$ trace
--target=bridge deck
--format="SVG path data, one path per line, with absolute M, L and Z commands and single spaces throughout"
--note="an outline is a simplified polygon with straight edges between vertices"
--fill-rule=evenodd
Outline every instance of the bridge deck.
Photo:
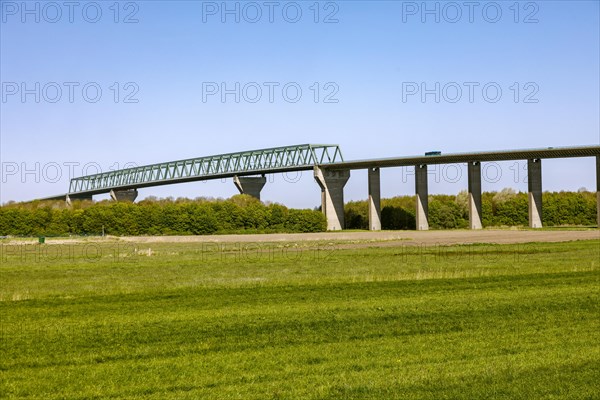
M 426 164 L 444 164 L 474 162 L 485 162 L 538 159 L 584 157 L 593 157 L 600 156 L 600 145 L 584 146 L 477 152 L 416 156 L 344 161 L 338 145 L 322 145 L 306 144 L 302 145 L 273 148 L 196 158 L 131 168 L 75 178 L 71 179 L 68 196 L 75 198 L 110 192 L 110 190 L 123 190 L 203 180 L 233 177 L 305 170 L 311 170 L 316 166 L 332 169 L 358 169 L 396 167 Z M 45 198 L 41 200 L 64 199 L 67 194 Z
M 426 164 L 429 165 L 440 164 L 464 163 L 477 161 L 485 162 L 537 159 L 587 157 L 600 156 L 600 146 L 578 146 L 576 147 L 551 147 L 540 149 L 528 149 L 499 151 L 479 152 L 458 153 L 424 156 L 415 156 L 358 160 L 336 163 L 334 168 L 347 169 L 357 169 L 410 166 Z

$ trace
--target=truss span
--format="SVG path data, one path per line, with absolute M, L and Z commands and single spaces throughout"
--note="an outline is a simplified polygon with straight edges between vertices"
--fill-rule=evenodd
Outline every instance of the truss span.
M 332 164 L 344 161 L 338 145 L 305 144 L 300 145 L 272 148 L 202 157 L 136 167 L 74 178 L 70 180 L 69 195 L 90 195 L 104 193 L 114 190 L 122 190 L 187 182 L 236 176 L 252 175 L 312 169 L 314 166 Z

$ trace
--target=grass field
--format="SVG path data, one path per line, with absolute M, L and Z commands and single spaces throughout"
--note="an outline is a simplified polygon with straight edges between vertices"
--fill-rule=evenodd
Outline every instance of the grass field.
M 410 246 L 353 248 L 340 242 L 196 244 L 184 243 L 143 244 L 91 241 L 87 243 L 1 246 L 0 329 L 0 398 L 85 399 L 502 399 L 596 399 L 600 397 L 600 308 L 599 304 L 600 240 L 547 244 L 436 246 Z

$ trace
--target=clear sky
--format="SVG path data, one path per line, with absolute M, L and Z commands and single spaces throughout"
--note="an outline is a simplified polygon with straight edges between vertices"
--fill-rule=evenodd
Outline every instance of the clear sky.
M 339 143 L 346 160 L 421 154 L 431 150 L 451 152 L 600 144 L 599 1 L 478 2 L 316 1 L 215 2 L 183 1 L 14 2 L 1 0 L 0 77 L 2 82 L 0 151 L 2 166 L 0 202 L 28 200 L 67 192 L 69 173 L 77 176 L 111 168 L 291 144 L 312 143 Z M 262 194 L 263 200 L 278 202 L 294 207 L 318 207 L 321 194 L 310 172 L 297 176 L 272 175 Z M 595 160 L 591 159 L 544 160 L 543 190 L 595 189 Z M 182 184 L 140 190 L 140 196 L 229 197 L 237 192 L 231 180 Z M 487 168 L 483 190 L 526 189 L 524 163 L 505 162 Z M 454 194 L 466 188 L 466 166 L 435 169 L 430 177 L 430 192 Z M 414 194 L 414 180 L 410 170 L 395 168 L 382 171 L 382 196 Z M 367 197 L 367 171 L 354 171 L 345 191 L 347 201 Z

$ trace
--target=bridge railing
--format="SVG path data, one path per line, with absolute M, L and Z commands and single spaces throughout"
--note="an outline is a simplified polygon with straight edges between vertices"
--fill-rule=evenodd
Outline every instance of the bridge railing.
M 256 173 L 266 173 L 279 170 L 307 168 L 317 165 L 330 164 L 344 161 L 338 145 L 325 145 L 306 144 L 224 154 L 155 164 L 130 168 L 74 178 L 70 182 L 69 193 L 72 194 L 106 190 L 122 187 L 145 186 L 156 184 L 164 184 L 195 180 L 217 176 Z

